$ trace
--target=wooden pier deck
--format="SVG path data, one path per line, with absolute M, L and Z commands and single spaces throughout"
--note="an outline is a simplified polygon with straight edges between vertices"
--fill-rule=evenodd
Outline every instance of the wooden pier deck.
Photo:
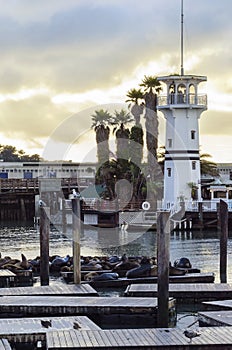
M 74 329 L 74 327 L 78 327 L 78 331 L 89 330 L 100 330 L 102 329 L 98 326 L 86 316 L 72 316 L 68 317 L 52 317 L 30 318 L 24 318 L 0 319 L 0 338 L 4 337 L 11 342 L 26 343 L 34 343 L 38 341 L 46 341 L 46 332 L 49 332 L 50 330 L 57 331 L 62 331 Z M 45 328 L 40 321 L 44 322 L 48 321 L 51 322 L 51 327 Z
M 232 342 L 232 333 L 230 327 L 218 327 L 214 328 L 204 328 L 200 331 L 201 335 L 193 339 L 191 345 L 183 333 L 183 330 L 170 328 L 166 329 L 123 329 L 92 331 L 93 330 L 79 332 L 74 330 L 69 330 L 57 332 L 56 331 L 47 333 L 47 350 L 78 349 L 109 349 L 113 350 L 120 349 L 140 349 L 153 350 L 161 349 L 170 350 L 201 349 L 206 350 L 211 349 L 219 350 L 224 349 L 231 350 Z
M 222 300 L 232 298 L 232 285 L 224 283 L 206 283 L 188 284 L 169 284 L 169 296 L 174 298 L 178 301 L 191 302 L 197 302 L 197 303 L 208 300 Z M 133 284 L 128 286 L 124 294 L 125 296 L 134 297 L 157 297 L 157 284 Z
M 117 288 L 126 287 L 131 284 L 136 284 L 147 283 L 145 284 L 157 283 L 157 277 L 145 277 L 129 279 L 131 278 L 121 278 L 113 280 L 106 280 L 87 282 L 82 282 L 82 284 L 89 284 L 94 288 L 102 287 L 105 288 Z M 189 273 L 189 274 L 178 276 L 170 276 L 169 279 L 169 283 L 214 283 L 215 277 L 214 273 Z M 70 272 L 66 273 L 65 271 L 63 274 L 62 272 L 63 279 L 68 282 L 69 282 L 73 281 L 70 278 Z
M 144 313 L 148 312 L 152 313 L 156 312 L 157 306 L 157 298 L 147 298 L 111 297 L 79 297 L 47 296 L 4 296 L 0 298 L 0 314 L 10 314 L 13 316 L 15 313 L 24 316 L 55 315 L 74 315 L 83 314 L 81 315 L 89 314 L 113 314 L 118 313 L 133 314 Z M 170 299 L 170 305 L 174 304 L 174 300 Z
M 232 311 L 228 311 L 222 310 L 224 311 L 216 311 L 202 312 L 198 312 L 198 318 L 199 324 L 201 327 L 206 326 L 214 326 L 212 327 L 219 326 L 232 326 Z
M 11 271 L 7 269 L 0 269 L 0 288 L 10 287 L 15 285 L 16 275 L 16 274 Z
M 0 296 L 47 296 L 51 295 L 56 296 L 98 296 L 97 291 L 93 289 L 90 285 L 86 284 L 73 285 L 68 285 L 64 283 L 60 283 L 56 282 L 56 284 L 47 286 L 24 287 L 4 288 L 0 290 Z
M 203 302 L 204 308 L 207 310 L 225 310 L 232 310 L 232 301 L 231 299 L 229 300 L 221 300 L 211 301 Z
M 10 350 L 12 349 L 7 339 L 0 339 L 0 350 Z

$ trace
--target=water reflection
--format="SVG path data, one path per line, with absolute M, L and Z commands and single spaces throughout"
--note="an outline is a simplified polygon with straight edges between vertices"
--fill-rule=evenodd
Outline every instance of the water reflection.
M 147 255 L 152 256 L 156 255 L 156 233 L 152 231 L 148 232 L 127 230 L 129 232 L 122 232 L 119 228 L 111 229 L 98 229 L 93 227 L 89 227 L 82 232 L 80 236 L 81 244 L 81 255 L 121 255 L 125 253 L 130 256 L 136 256 Z M 170 239 L 170 259 L 172 263 L 181 257 L 188 257 L 194 267 L 201 269 L 202 272 L 214 272 L 216 275 L 216 281 L 219 282 L 219 247 L 220 249 L 219 235 L 217 231 L 194 231 L 190 232 L 172 232 Z M 0 226 L 0 236 L 1 252 L 2 256 L 8 255 L 14 258 L 20 258 L 20 254 L 23 253 L 29 258 L 33 258 L 39 255 L 39 228 L 31 226 L 26 223 L 19 225 L 12 225 L 8 224 Z M 72 230 L 71 226 L 65 234 L 60 230 L 50 228 L 50 255 L 57 254 L 63 256 L 67 254 L 72 255 Z M 230 267 L 232 266 L 232 239 L 229 235 L 228 246 L 228 282 L 232 284 L 232 272 Z

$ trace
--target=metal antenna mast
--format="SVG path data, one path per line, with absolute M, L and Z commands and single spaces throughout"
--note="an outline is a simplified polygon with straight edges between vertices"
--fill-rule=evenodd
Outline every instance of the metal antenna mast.
M 183 0 L 181 0 L 181 76 L 184 75 L 183 59 L 183 24 L 184 20 L 183 7 Z

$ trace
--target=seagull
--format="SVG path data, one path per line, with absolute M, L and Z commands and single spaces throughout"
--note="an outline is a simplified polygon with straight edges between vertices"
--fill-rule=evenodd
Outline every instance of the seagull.
M 190 339 L 189 343 L 191 343 L 193 338 L 197 337 L 201 335 L 202 334 L 198 332 L 190 329 L 186 329 L 183 333 L 186 337 Z
M 127 230 L 129 226 L 129 225 L 126 221 L 123 221 L 122 225 L 121 223 L 121 231 L 127 231 Z
M 45 202 L 44 201 L 40 199 L 39 201 L 39 205 L 40 207 L 44 207 L 47 206 Z
M 79 329 L 82 327 L 76 322 L 73 323 L 73 328 L 75 329 Z
M 52 323 L 51 320 L 41 320 L 41 323 L 42 327 L 47 328 L 52 327 Z

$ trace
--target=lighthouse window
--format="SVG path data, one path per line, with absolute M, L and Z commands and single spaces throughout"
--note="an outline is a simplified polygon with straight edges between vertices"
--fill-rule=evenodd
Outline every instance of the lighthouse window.
M 171 148 L 172 146 L 172 139 L 168 139 L 168 147 Z
M 167 171 L 168 177 L 171 177 L 171 168 L 167 168 Z
M 196 161 L 192 161 L 192 170 L 196 170 Z
M 196 135 L 196 131 L 195 130 L 191 130 L 191 139 L 194 140 Z

